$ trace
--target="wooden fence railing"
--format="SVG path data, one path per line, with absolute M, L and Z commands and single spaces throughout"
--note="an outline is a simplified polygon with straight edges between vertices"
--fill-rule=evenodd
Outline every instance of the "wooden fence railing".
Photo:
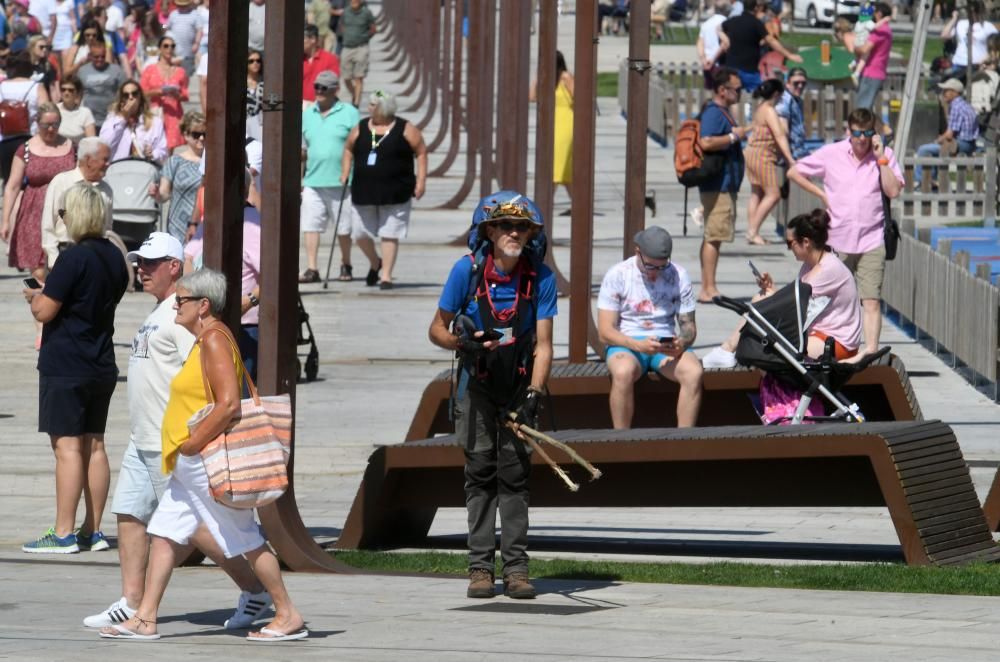
M 882 294 L 883 301 L 976 373 L 993 384 L 995 400 L 997 399 L 998 357 L 998 342 L 1000 338 L 1000 289 L 969 271 L 967 266 L 954 261 L 947 255 L 935 251 L 927 244 L 913 237 L 905 226 L 896 260 L 887 263 Z
M 949 221 L 980 220 L 985 216 L 989 182 L 986 173 L 991 171 L 986 153 L 979 153 L 967 156 L 941 157 L 927 157 L 907 156 L 904 166 L 905 188 L 897 202 L 902 208 L 902 217 L 931 217 Z M 919 164 L 923 169 L 923 176 L 919 188 L 914 184 L 914 167 Z M 931 171 L 935 166 L 938 170 L 936 178 Z M 992 165 L 992 173 L 996 170 L 995 161 Z
M 684 120 L 696 116 L 705 102 L 711 97 L 711 92 L 704 89 L 702 69 L 697 62 L 685 63 L 670 62 L 658 65 L 650 79 L 649 112 L 649 132 L 659 141 L 669 141 Z M 853 108 L 855 90 L 842 85 L 826 84 L 819 87 L 807 89 L 803 94 L 807 138 L 826 142 L 841 138 L 845 129 L 847 116 Z M 889 76 L 875 104 L 877 114 L 888 113 L 890 101 L 901 99 L 902 82 L 905 71 L 890 69 Z M 618 105 L 623 111 L 627 106 L 627 68 L 624 60 L 618 68 Z

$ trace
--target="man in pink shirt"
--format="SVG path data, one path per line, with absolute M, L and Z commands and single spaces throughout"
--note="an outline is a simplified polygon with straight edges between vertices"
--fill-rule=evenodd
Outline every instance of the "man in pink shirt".
M 885 265 L 883 230 L 884 213 L 881 192 L 891 199 L 899 195 L 904 182 L 902 173 L 891 149 L 884 147 L 875 127 L 875 116 L 868 108 L 857 108 L 848 116 L 849 140 L 828 144 L 797 162 L 788 172 L 788 179 L 821 199 L 830 216 L 829 244 L 854 274 L 863 308 L 864 354 L 877 351 L 881 327 L 880 297 Z M 810 177 L 822 179 L 822 188 L 810 181 Z
M 333 71 L 339 78 L 340 72 L 339 57 L 320 47 L 319 35 L 317 27 L 311 24 L 306 24 L 304 31 L 303 81 L 303 101 L 314 102 L 316 97 L 314 87 L 315 80 L 319 73 L 326 70 Z
M 856 96 L 856 107 L 872 109 L 876 98 L 887 76 L 887 68 L 892 42 L 892 31 L 887 21 L 873 30 L 869 35 L 866 43 L 855 50 L 856 55 L 866 59 L 866 65 L 861 73 Z M 877 2 L 874 7 L 873 17 L 877 24 L 884 18 L 890 17 L 892 13 L 891 7 L 885 2 Z

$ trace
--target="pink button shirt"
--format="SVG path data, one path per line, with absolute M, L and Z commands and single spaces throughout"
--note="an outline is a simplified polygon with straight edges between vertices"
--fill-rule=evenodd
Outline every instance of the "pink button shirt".
M 872 44 L 872 49 L 869 54 L 866 65 L 861 75 L 868 78 L 882 80 L 886 80 L 888 63 L 892 42 L 892 33 L 889 24 L 885 24 L 873 30 L 869 36 L 869 40 Z
M 795 169 L 804 176 L 820 178 L 829 203 L 828 212 L 830 216 L 829 245 L 839 253 L 857 254 L 875 250 L 883 241 L 883 209 L 881 195 L 879 167 L 872 151 L 860 162 L 855 156 L 849 139 L 826 145 L 796 163 Z M 902 186 L 904 179 L 891 148 L 885 148 L 885 155 L 889 162 L 889 166 Z

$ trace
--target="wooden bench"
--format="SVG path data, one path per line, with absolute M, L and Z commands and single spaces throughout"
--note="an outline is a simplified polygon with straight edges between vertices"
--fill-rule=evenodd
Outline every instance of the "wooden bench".
M 610 379 L 604 362 L 591 362 L 582 364 L 555 364 L 548 385 L 550 396 L 544 399 L 540 425 L 543 430 L 570 428 L 612 428 L 608 399 Z M 905 421 L 920 420 L 922 416 L 902 361 L 891 354 L 882 365 L 873 365 L 853 377 L 844 390 L 846 397 L 857 403 L 869 421 Z M 749 425 L 761 423 L 749 397 L 757 394 L 762 372 L 740 368 L 725 370 L 705 370 L 703 399 L 698 422 L 700 426 Z M 455 429 L 449 418 L 449 399 L 451 392 L 451 371 L 440 373 L 426 388 L 405 439 L 411 441 L 452 433 Z M 636 403 L 633 427 L 676 427 L 676 406 L 678 385 L 654 375 L 639 381 L 636 386 Z
M 687 429 L 569 430 L 552 434 L 594 462 L 605 474 L 599 481 L 584 484 L 579 492 L 571 494 L 537 456 L 532 458 L 531 507 L 888 507 L 907 563 L 944 565 L 1000 559 L 1000 550 L 993 541 L 952 429 L 938 421 L 768 427 L 761 425 Z M 336 546 L 341 549 L 419 546 L 424 542 L 438 507 L 464 507 L 463 479 L 464 451 L 453 435 L 378 448 L 371 456 L 365 475 Z M 553 457 L 563 460 L 561 453 L 553 450 Z

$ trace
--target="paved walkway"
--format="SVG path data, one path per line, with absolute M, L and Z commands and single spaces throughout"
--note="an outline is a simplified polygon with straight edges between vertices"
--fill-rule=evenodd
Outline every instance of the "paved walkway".
M 295 656 L 354 660 L 583 659 L 747 660 L 906 659 L 962 660 L 989 659 L 999 646 L 997 599 L 552 581 L 539 582 L 544 594 L 536 603 L 468 602 L 463 580 L 444 578 L 288 575 L 291 593 L 308 619 L 315 636 L 294 646 Z M 335 539 L 348 511 L 373 445 L 401 441 L 426 382 L 450 364 L 450 355 L 429 345 L 425 335 L 443 280 L 460 251 L 446 242 L 467 229 L 473 198 L 457 213 L 433 209 L 456 191 L 462 176 L 460 162 L 446 177 L 429 181 L 427 196 L 416 205 L 410 236 L 403 242 L 395 291 L 381 292 L 357 283 L 302 288 L 321 353 L 321 380 L 298 388 L 296 491 L 304 521 L 321 542 Z M 235 601 L 235 591 L 222 574 L 211 568 L 180 569 L 171 584 L 161 614 L 166 641 L 137 650 L 134 645 L 99 642 L 79 619 L 118 598 L 118 569 L 114 553 L 83 554 L 63 559 L 38 559 L 20 553 L 18 546 L 50 525 L 53 506 L 53 462 L 46 438 L 36 432 L 37 381 L 33 326 L 20 294 L 20 274 L 0 267 L 0 361 L 6 377 L 0 384 L 0 438 L 6 451 L 0 474 L 4 518 L 0 526 L 0 657 L 31 660 L 97 655 L 103 658 L 288 658 L 292 652 L 252 646 L 218 627 Z M 537 509 L 532 514 L 535 555 L 641 559 L 682 558 L 695 561 L 726 557 L 730 548 L 781 562 L 900 558 L 895 535 L 886 511 L 873 509 L 626 509 Z M 926 416 L 951 422 L 968 459 L 1000 460 L 996 407 L 891 324 L 883 335 L 914 373 L 914 385 Z M 613 99 L 599 99 L 593 282 L 621 256 L 624 125 Z M 663 224 L 675 234 L 675 259 L 697 277 L 698 236 L 680 236 L 681 189 L 674 183 L 670 151 L 649 142 L 649 187 L 657 191 L 659 216 L 646 222 Z M 119 309 L 115 350 L 124 376 L 113 403 L 107 438 L 115 475 L 128 432 L 124 377 L 131 337 L 153 302 L 146 294 L 128 294 Z M 753 288 L 747 257 L 784 283 L 797 269 L 783 245 L 760 248 L 737 243 L 725 248 L 719 279 L 726 294 L 748 296 Z M 737 317 L 715 307 L 698 307 L 698 353 L 704 353 L 728 334 Z M 461 510 L 442 510 L 431 531 L 441 546 L 460 546 L 465 524 Z M 550 222 L 557 262 L 568 268 L 568 218 L 558 216 Z M 627 39 L 602 39 L 599 70 L 611 71 L 627 51 Z M 562 299 L 555 329 L 557 358 L 567 356 L 568 301 Z M 601 541 L 606 554 L 555 551 L 580 538 Z M 392 90 L 395 73 L 375 63 L 369 87 Z M 560 45 L 572 64 L 572 16 L 560 24 Z M 972 470 L 982 493 L 991 481 L 994 465 Z M 690 56 L 674 54 L 654 47 L 653 61 Z M 102 527 L 111 536 L 116 530 L 110 515 Z M 556 212 L 568 206 L 560 192 Z M 356 250 L 354 259 L 363 273 L 363 258 Z

